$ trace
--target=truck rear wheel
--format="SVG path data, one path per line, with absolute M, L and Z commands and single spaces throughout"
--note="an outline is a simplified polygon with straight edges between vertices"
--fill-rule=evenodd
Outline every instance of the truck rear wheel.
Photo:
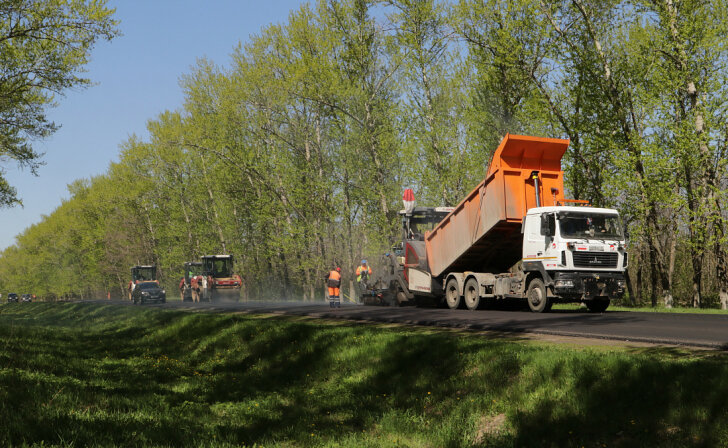
M 586 301 L 585 303 L 590 312 L 594 312 L 599 313 L 604 312 L 608 307 L 610 303 L 610 299 L 607 297 L 599 297 Z
M 530 310 L 538 313 L 550 311 L 551 307 L 551 302 L 547 295 L 543 280 L 539 278 L 533 278 L 529 284 L 527 294 L 527 299 Z
M 458 283 L 455 278 L 451 278 L 446 285 L 446 292 L 445 297 L 447 305 L 450 309 L 456 309 L 460 307 L 461 297 L 459 292 Z
M 466 307 L 470 310 L 475 310 L 479 308 L 480 304 L 480 298 L 479 291 L 480 287 L 477 280 L 475 278 L 471 278 L 465 283 L 464 292 L 464 299 Z

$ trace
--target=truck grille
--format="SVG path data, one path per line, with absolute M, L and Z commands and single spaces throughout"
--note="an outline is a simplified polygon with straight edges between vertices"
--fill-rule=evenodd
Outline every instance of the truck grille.
M 618 254 L 613 252 L 572 252 L 574 267 L 590 268 L 588 267 L 609 268 L 617 268 Z

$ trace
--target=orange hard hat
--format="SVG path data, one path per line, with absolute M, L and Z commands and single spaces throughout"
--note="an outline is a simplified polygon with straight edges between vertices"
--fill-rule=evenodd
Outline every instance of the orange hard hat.
M 336 271 L 339 272 L 341 271 L 341 268 L 340 267 L 336 267 Z

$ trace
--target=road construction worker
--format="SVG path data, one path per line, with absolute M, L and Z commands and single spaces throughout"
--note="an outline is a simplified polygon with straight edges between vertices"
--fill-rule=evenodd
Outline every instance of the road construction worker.
M 336 267 L 326 274 L 325 278 L 327 282 L 330 308 L 340 308 L 340 303 L 341 267 Z
M 355 272 L 356 276 L 356 280 L 359 286 L 360 295 L 364 294 L 368 286 L 370 278 L 372 274 L 372 269 L 368 265 L 366 259 L 361 260 L 361 265 L 358 266 Z
M 179 284 L 180 295 L 181 297 L 181 301 L 184 302 L 184 295 L 186 286 L 184 277 L 183 276 Z
M 190 279 L 190 284 L 192 300 L 194 302 L 200 302 L 200 290 L 201 276 L 192 276 Z

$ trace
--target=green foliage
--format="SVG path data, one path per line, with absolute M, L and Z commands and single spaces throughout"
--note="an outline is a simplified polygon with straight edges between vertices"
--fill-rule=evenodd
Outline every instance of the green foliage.
M 57 125 L 46 118 L 45 109 L 54 104 L 56 97 L 71 88 L 87 86 L 91 81 L 80 76 L 89 59 L 89 53 L 99 38 L 110 40 L 119 34 L 115 27 L 118 23 L 112 19 L 113 10 L 106 7 L 106 1 L 88 0 L 5 0 L 0 5 L 0 162 L 12 161 L 34 173 L 41 163 L 39 154 L 32 148 L 32 141 L 49 136 L 57 129 Z M 0 168 L 0 207 L 21 203 L 14 188 L 7 183 Z
M 728 397 L 728 368 L 723 353 L 692 353 L 663 348 L 643 349 L 557 345 L 478 335 L 407 328 L 344 325 L 323 321 L 184 312 L 86 304 L 33 304 L 0 305 L 0 443 L 5 446 L 37 445 L 52 446 L 317 446 L 371 447 L 468 446 L 724 446 L 728 432 L 728 413 L 723 405 Z

